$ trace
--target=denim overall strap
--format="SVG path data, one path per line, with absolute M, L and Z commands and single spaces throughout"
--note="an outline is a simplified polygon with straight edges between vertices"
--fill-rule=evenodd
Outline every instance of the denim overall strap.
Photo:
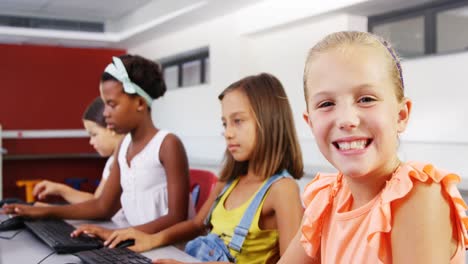
M 263 198 L 270 187 L 274 182 L 282 178 L 287 177 L 291 177 L 287 170 L 283 170 L 283 171 L 270 177 L 258 192 L 254 198 L 245 212 L 238 226 L 235 228 L 233 236 L 230 243 L 229 243 L 228 247 L 238 252 L 240 252 L 251 225 L 253 219 Z

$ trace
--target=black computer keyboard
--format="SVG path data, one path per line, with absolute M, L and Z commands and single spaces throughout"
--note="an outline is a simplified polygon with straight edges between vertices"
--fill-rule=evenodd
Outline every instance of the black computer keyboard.
M 87 250 L 101 248 L 103 245 L 101 240 L 84 235 L 80 235 L 79 237 L 73 238 L 70 235 L 75 228 L 63 220 L 55 219 L 40 219 L 38 220 L 26 220 L 24 223 L 29 230 L 57 252 L 58 253 L 72 253 Z
M 104 247 L 104 248 L 79 252 L 73 254 L 81 259 L 83 263 L 90 264 L 114 264 L 123 263 L 148 264 L 152 263 L 150 259 L 138 253 L 136 253 L 126 248 L 110 248 Z

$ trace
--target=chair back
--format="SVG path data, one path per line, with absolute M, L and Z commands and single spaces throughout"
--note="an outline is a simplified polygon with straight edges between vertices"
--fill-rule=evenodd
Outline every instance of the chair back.
M 192 196 L 193 201 L 195 206 L 196 212 L 198 212 L 205 202 L 217 182 L 217 178 L 215 174 L 210 171 L 206 170 L 196 169 L 190 169 L 190 189 Z

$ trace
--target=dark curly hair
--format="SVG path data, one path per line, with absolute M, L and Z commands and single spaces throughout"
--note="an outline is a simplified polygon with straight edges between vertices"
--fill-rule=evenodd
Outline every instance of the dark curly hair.
M 136 84 L 152 97 L 152 99 L 156 99 L 164 95 L 166 91 L 166 85 L 162 74 L 161 67 L 156 63 L 138 55 L 133 55 L 127 54 L 118 57 L 122 60 L 125 67 L 130 80 Z M 101 77 L 101 82 L 109 80 L 119 81 L 108 73 L 104 72 Z

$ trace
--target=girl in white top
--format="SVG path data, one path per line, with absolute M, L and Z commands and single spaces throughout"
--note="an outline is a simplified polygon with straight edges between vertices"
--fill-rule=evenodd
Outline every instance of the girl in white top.
M 153 153 L 159 153 L 162 144 L 168 135 L 170 135 L 168 131 L 160 130 L 147 144 L 132 160 L 129 165 L 126 161 L 126 154 L 131 143 L 131 137 L 128 133 L 121 144 L 120 150 L 118 154 L 118 161 L 120 165 L 121 177 L 121 184 L 123 191 L 120 200 L 123 208 L 126 213 L 128 222 L 132 225 L 136 225 L 148 222 L 155 218 L 157 218 L 167 214 L 169 206 L 168 201 L 168 191 L 165 168 L 158 159 L 153 158 Z M 194 210 L 193 206 L 189 206 L 189 210 Z M 188 215 L 193 215 L 194 211 L 190 211 Z
M 104 189 L 102 195 L 89 201 L 77 204 L 62 206 L 36 207 L 24 205 L 12 204 L 3 207 L 5 212 L 32 217 L 54 217 L 72 219 L 108 219 L 122 207 L 125 215 L 131 224 L 138 230 L 148 233 L 154 233 L 187 219 L 189 204 L 189 173 L 187 157 L 182 143 L 174 134 L 168 134 L 164 137 L 164 133 L 154 126 L 151 117 L 151 106 L 152 100 L 158 98 L 164 94 L 166 90 L 160 67 L 155 63 L 140 56 L 124 55 L 118 58 L 114 57 L 113 62 L 107 66 L 101 78 L 100 94 L 105 104 L 104 115 L 107 127 L 119 134 L 128 134 L 126 144 L 121 145 L 116 152 L 119 156 L 112 165 L 111 172 Z M 73 237 L 87 231 L 105 239 L 115 231 L 91 225 L 85 225 L 72 232 Z M 164 194 L 157 194 L 150 196 L 145 196 L 137 193 L 149 192 L 167 186 Z M 159 147 L 151 147 L 153 138 L 160 140 Z M 157 197 L 167 197 L 162 200 Z M 125 167 L 132 168 L 126 171 Z
M 122 139 L 123 135 L 118 134 L 106 128 L 105 120 L 103 115 L 104 107 L 104 103 L 100 97 L 96 97 L 93 101 L 86 109 L 83 115 L 83 124 L 90 137 L 89 144 L 103 157 L 109 157 L 102 172 L 102 178 L 94 193 L 95 194 L 77 190 L 65 184 L 44 180 L 34 186 L 33 195 L 40 200 L 44 200 L 49 196 L 60 196 L 67 202 L 72 204 L 86 201 L 99 196 L 102 192 L 105 183 L 110 173 L 110 168 L 113 162 L 113 154 L 119 143 Z M 40 202 L 36 202 L 35 205 L 47 205 L 47 204 Z

